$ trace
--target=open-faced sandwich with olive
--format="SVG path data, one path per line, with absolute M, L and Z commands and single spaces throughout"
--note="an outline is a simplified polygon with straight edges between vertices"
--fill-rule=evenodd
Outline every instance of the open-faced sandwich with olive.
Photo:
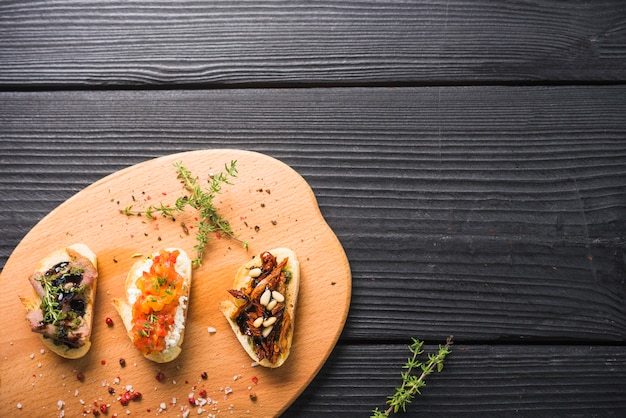
M 251 358 L 261 366 L 272 368 L 280 367 L 289 355 L 293 339 L 296 305 L 299 288 L 300 273 L 298 260 L 295 253 L 287 248 L 278 248 L 258 254 L 240 267 L 237 271 L 232 289 L 228 290 L 233 299 L 221 302 L 221 309 L 242 346 Z
M 192 263 L 185 251 L 179 248 L 167 248 L 137 261 L 131 268 L 127 276 L 125 287 L 126 299 L 113 298 L 113 303 L 121 318 L 132 342 L 145 358 L 158 363 L 172 362 L 181 352 L 181 346 L 183 341 L 192 274 Z
M 95 299 L 98 274 L 96 256 L 85 244 L 74 244 L 49 254 L 39 262 L 29 280 L 34 290 L 34 295 L 30 298 L 20 297 L 27 310 L 26 318 L 30 323 L 32 331 L 40 334 L 44 345 L 49 349 L 62 357 L 73 359 L 83 357 L 89 350 L 91 345 L 92 317 Z

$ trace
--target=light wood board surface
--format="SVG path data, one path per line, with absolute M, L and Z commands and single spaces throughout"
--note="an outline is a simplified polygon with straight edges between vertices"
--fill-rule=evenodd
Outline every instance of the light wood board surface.
M 6 319 L 0 342 L 2 357 L 0 364 L 0 415 L 18 412 L 18 403 L 25 416 L 59 416 L 58 402 L 62 400 L 64 416 L 76 416 L 98 404 L 109 404 L 108 416 L 116 414 L 179 416 L 188 407 L 196 417 L 198 407 L 189 407 L 188 396 L 204 389 L 212 402 L 204 407 L 201 416 L 277 416 L 293 402 L 318 372 L 337 342 L 347 316 L 351 294 L 351 275 L 348 261 L 340 243 L 321 215 L 312 191 L 303 178 L 282 162 L 262 154 L 239 150 L 220 149 L 187 152 L 154 159 L 111 174 L 78 193 L 49 214 L 28 233 L 12 254 L 0 276 L 0 283 L 8 293 L 0 309 L 0 315 Z M 232 159 L 237 161 L 238 177 L 217 196 L 216 205 L 238 236 L 250 244 L 247 250 L 235 240 L 216 237 L 210 241 L 202 266 L 194 270 L 183 352 L 174 362 L 159 365 L 144 359 L 132 345 L 111 303 L 111 298 L 124 296 L 125 277 L 137 254 L 147 255 L 167 246 L 180 246 L 194 257 L 194 213 L 186 212 L 174 220 L 160 218 L 153 221 L 122 215 L 119 211 L 130 204 L 139 211 L 151 204 L 172 203 L 184 193 L 173 165 L 178 160 L 203 182 L 212 173 L 220 172 Z M 254 367 L 219 310 L 219 303 L 227 298 L 237 267 L 255 254 L 280 246 L 291 247 L 301 262 L 301 281 L 292 351 L 286 363 L 278 369 Z M 38 335 L 30 331 L 19 296 L 33 293 L 28 278 L 38 261 L 53 250 L 78 242 L 86 243 L 98 256 L 99 278 L 95 309 L 91 350 L 83 359 L 68 360 L 44 351 Z M 127 384 L 142 393 L 142 399 L 123 407 L 117 399 Z M 107 326 L 106 317 L 113 318 L 114 326 Z M 160 371 L 165 377 L 161 382 L 155 378 Z M 76 379 L 78 373 L 85 375 L 82 382 Z M 119 359 L 124 358 L 126 366 L 120 366 Z M 185 222 L 189 235 L 185 231 L 180 222 Z M 205 371 L 208 379 L 200 378 Z

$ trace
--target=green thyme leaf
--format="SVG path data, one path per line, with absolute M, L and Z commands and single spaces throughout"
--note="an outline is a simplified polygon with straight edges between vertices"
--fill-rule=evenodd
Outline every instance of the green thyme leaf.
M 177 179 L 181 180 L 184 190 L 190 194 L 175 199 L 174 207 L 161 203 L 149 206 L 143 211 L 133 211 L 130 205 L 120 212 L 128 216 L 135 215 L 143 215 L 149 219 L 154 219 L 156 213 L 165 217 L 174 219 L 175 215 L 184 211 L 188 206 L 198 211 L 199 219 L 196 225 L 197 230 L 194 248 L 196 255 L 192 262 L 194 267 L 201 266 L 205 251 L 212 235 L 223 234 L 242 243 L 244 248 L 248 249 L 248 243 L 240 241 L 234 234 L 228 221 L 219 214 L 214 204 L 215 197 L 222 191 L 223 185 L 232 185 L 231 179 L 237 177 L 236 159 L 224 165 L 224 172 L 209 176 L 208 181 L 209 185 L 204 189 L 198 184 L 199 180 L 180 162 L 173 163 L 177 173 Z M 185 231 L 189 231 L 184 226 Z
M 444 346 L 440 345 L 437 353 L 427 354 L 428 361 L 424 363 L 417 358 L 423 353 L 422 347 L 424 342 L 412 337 L 412 343 L 408 347 L 412 355 L 407 361 L 403 367 L 406 371 L 401 372 L 402 384 L 399 388 L 396 388 L 394 394 L 388 397 L 386 403 L 388 407 L 384 412 L 376 408 L 372 411 L 371 418 L 387 418 L 392 412 L 396 413 L 400 411 L 404 412 L 415 396 L 421 394 L 421 389 L 426 385 L 425 378 L 436 370 L 439 372 L 443 369 L 443 364 L 446 357 L 450 352 L 450 347 L 453 343 L 453 337 L 449 336 Z M 416 375 L 412 374 L 412 370 L 420 370 L 422 374 Z

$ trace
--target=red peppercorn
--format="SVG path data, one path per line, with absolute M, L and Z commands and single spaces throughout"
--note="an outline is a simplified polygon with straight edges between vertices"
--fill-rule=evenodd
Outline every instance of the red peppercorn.
M 106 365 L 106 360 L 104 359 L 102 359 L 101 362 L 102 365 Z
M 82 381 L 84 380 L 84 374 L 82 372 L 78 372 L 76 376 L 77 380 Z
M 203 389 L 199 392 L 200 397 L 202 398 L 206 398 L 207 394 L 207 391 Z
M 139 392 L 134 392 L 132 396 L 132 399 L 135 400 L 140 400 L 142 398 L 142 394 Z
M 110 327 L 113 326 L 113 320 L 109 317 L 108 316 L 105 320 L 106 324 Z
M 125 405 L 129 405 L 128 404 L 131 399 L 131 395 L 132 396 L 131 392 L 125 391 L 127 392 L 124 392 L 120 399 L 120 403 L 125 406 Z
M 104 414 L 106 414 L 108 410 L 108 408 L 106 404 L 102 404 L 101 406 L 100 404 L 100 411 Z
M 156 376 L 156 380 L 160 382 L 160 381 L 164 380 L 165 377 L 164 373 L 159 371 Z
M 251 377 L 253 378 L 251 379 L 254 384 L 257 384 L 258 382 L 258 377 L 254 376 L 255 377 Z
M 195 398 L 191 397 L 190 396 L 188 400 L 190 405 L 195 406 L 196 404 Z

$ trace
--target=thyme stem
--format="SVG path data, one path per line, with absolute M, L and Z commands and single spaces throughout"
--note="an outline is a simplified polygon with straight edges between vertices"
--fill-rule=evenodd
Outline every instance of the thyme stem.
M 190 194 L 177 198 L 173 206 L 161 204 L 151 205 L 142 211 L 134 211 L 131 205 L 120 211 L 127 216 L 142 215 L 151 220 L 155 219 L 155 213 L 159 213 L 165 217 L 173 219 L 176 214 L 184 211 L 188 205 L 199 212 L 199 220 L 197 224 L 196 243 L 194 247 L 197 255 L 193 261 L 194 267 L 201 266 L 207 244 L 212 233 L 223 234 L 242 243 L 245 249 L 249 245 L 235 236 L 228 221 L 220 215 L 214 205 L 214 199 L 221 191 L 223 185 L 232 185 L 231 179 L 237 177 L 236 161 L 234 160 L 225 165 L 225 172 L 221 172 L 215 175 L 210 175 L 208 180 L 209 186 L 204 190 L 198 183 L 198 178 L 193 176 L 191 172 L 178 161 L 174 165 L 177 171 L 177 179 L 182 181 L 183 189 Z
M 450 352 L 450 347 L 453 343 L 453 336 L 449 336 L 444 346 L 440 345 L 437 354 L 428 354 L 428 362 L 424 363 L 418 361 L 418 357 L 423 353 L 422 347 L 424 342 L 412 337 L 412 344 L 408 347 L 413 356 L 408 358 L 406 364 L 402 367 L 407 370 L 401 373 L 402 379 L 402 385 L 396 389 L 394 394 L 388 397 L 386 404 L 390 406 L 384 411 L 381 411 L 377 408 L 373 409 L 371 418 L 383 418 L 388 417 L 392 412 L 396 413 L 401 409 L 406 413 L 406 408 L 416 395 L 421 394 L 421 389 L 426 385 L 425 378 L 436 370 L 438 373 L 442 371 L 445 358 Z M 419 376 L 411 374 L 414 369 L 420 369 L 421 373 Z

